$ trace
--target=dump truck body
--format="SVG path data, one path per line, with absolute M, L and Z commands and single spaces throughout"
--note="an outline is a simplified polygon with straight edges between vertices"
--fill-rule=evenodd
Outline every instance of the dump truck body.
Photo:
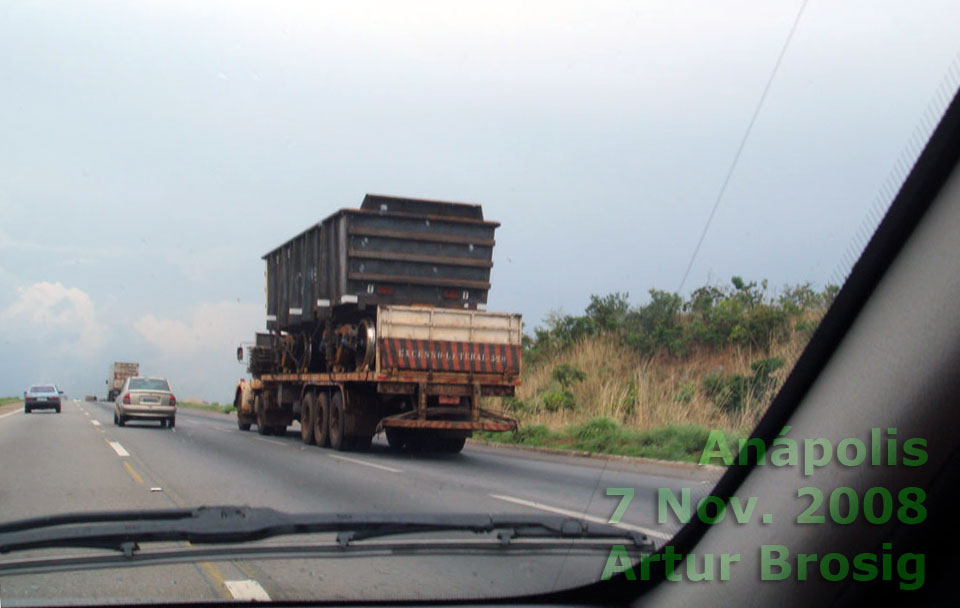
M 135 362 L 114 362 L 110 368 L 107 382 L 108 388 L 107 401 L 113 401 L 119 393 L 126 379 L 132 377 L 139 375 L 139 364 Z

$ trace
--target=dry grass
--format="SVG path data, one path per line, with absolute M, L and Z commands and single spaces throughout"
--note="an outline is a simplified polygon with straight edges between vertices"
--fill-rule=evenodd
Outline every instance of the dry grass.
M 810 333 L 795 331 L 782 343 L 776 345 L 767 352 L 731 348 L 721 352 L 703 350 L 683 359 L 667 356 L 641 357 L 611 336 L 587 338 L 552 358 L 525 369 L 517 397 L 524 405 L 522 410 L 504 412 L 519 418 L 524 425 L 542 424 L 554 431 L 601 416 L 620 422 L 626 429 L 647 430 L 671 424 L 691 424 L 748 434 L 770 403 L 749 403 L 739 415 L 732 417 L 719 409 L 704 392 L 703 378 L 712 373 L 751 375 L 750 363 L 768 357 L 780 357 L 786 364 L 773 374 L 778 389 L 799 357 L 809 338 Z M 561 388 L 551 376 L 553 368 L 565 363 L 584 371 L 587 377 L 570 388 L 576 404 L 572 409 L 548 411 L 543 400 L 544 395 Z

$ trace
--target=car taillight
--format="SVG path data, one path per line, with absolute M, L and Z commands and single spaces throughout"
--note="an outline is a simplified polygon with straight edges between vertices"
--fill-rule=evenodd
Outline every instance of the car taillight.
M 125 394 L 123 400 L 123 404 L 130 404 L 131 402 L 129 394 Z
M 176 404 L 176 398 L 172 393 L 170 396 L 170 404 L 171 406 L 175 406 Z
M 58 397 L 51 397 L 50 401 L 55 402 L 59 402 L 60 400 L 60 398 Z
M 29 396 L 24 400 L 29 401 L 34 401 L 37 399 L 34 397 L 29 397 Z

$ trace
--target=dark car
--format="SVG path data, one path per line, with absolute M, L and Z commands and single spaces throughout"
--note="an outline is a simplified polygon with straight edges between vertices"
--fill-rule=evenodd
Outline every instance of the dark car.
M 55 409 L 57 413 L 61 413 L 61 396 L 64 393 L 52 384 L 41 384 L 31 386 L 24 394 L 24 409 L 25 413 L 29 413 L 35 409 Z

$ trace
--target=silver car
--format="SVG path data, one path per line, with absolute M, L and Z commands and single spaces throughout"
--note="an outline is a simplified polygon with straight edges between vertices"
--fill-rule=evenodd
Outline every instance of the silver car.
M 126 379 L 115 401 L 114 424 L 122 427 L 129 419 L 159 420 L 161 427 L 175 427 L 176 398 L 172 392 L 168 382 L 165 378 L 155 377 L 131 377 Z
M 55 409 L 56 413 L 61 413 L 61 396 L 64 393 L 52 384 L 42 384 L 38 385 L 32 385 L 24 394 L 24 412 L 29 413 L 35 409 Z

